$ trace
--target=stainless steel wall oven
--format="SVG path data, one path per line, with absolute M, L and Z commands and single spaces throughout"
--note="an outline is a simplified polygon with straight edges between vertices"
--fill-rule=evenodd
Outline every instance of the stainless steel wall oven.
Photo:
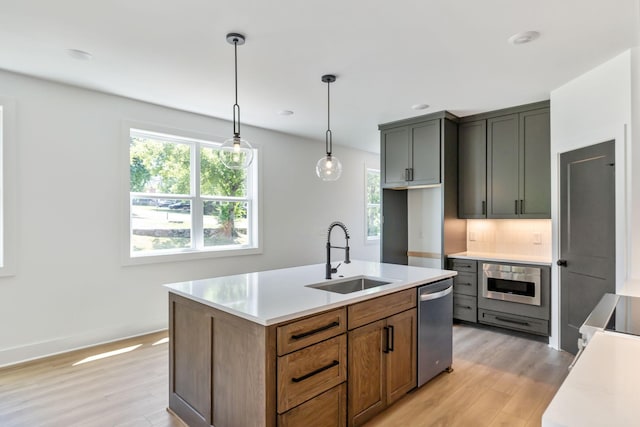
M 489 299 L 507 301 L 538 306 L 541 306 L 541 268 L 525 266 L 483 263 L 481 287 L 482 287 L 482 297 Z

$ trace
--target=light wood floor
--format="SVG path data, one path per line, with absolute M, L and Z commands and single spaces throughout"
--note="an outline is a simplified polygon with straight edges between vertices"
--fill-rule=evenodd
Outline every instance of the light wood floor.
M 157 333 L 8 368 L 0 369 L 0 427 L 73 426 L 182 427 L 181 423 L 166 411 L 168 390 L 168 345 L 160 340 L 166 337 L 166 333 Z M 457 325 L 454 329 L 454 373 L 443 373 L 424 386 L 408 395 L 369 423 L 366 427 L 395 426 L 539 426 L 541 415 L 565 376 L 572 356 L 551 349 L 544 343 L 497 330 Z M 87 357 L 138 345 L 133 351 L 75 365 Z

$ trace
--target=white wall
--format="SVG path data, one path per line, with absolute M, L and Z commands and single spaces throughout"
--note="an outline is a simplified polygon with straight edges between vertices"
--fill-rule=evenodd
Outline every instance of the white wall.
M 412 266 L 417 266 L 431 268 L 441 268 L 442 248 L 442 187 L 433 187 L 435 188 L 415 189 L 410 189 L 407 193 L 407 204 L 408 212 L 407 216 L 408 236 L 408 252 L 422 252 L 438 258 L 416 257 L 408 257 L 408 264 Z
M 640 186 L 640 170 L 632 171 L 631 141 L 632 113 L 631 93 L 632 77 L 635 85 L 640 77 L 638 73 L 632 74 L 632 51 L 627 51 L 551 92 L 551 184 L 553 252 L 552 260 L 558 259 L 559 249 L 559 157 L 561 153 L 610 140 L 615 140 L 616 174 L 616 272 L 617 278 L 616 289 L 621 290 L 628 275 L 633 246 L 640 249 L 640 239 L 630 240 L 628 234 L 632 217 L 638 218 L 639 210 L 634 216 L 629 209 L 633 202 L 640 199 L 640 193 L 631 194 L 632 185 Z M 550 344 L 557 348 L 559 343 L 559 273 L 554 263 L 552 270 L 552 336 Z M 635 110 L 636 117 L 640 111 Z
M 167 293 L 160 284 L 200 278 L 323 262 L 327 227 L 332 220 L 342 220 L 350 228 L 353 259 L 379 260 L 379 245 L 365 243 L 364 209 L 365 167 L 379 168 L 378 155 L 337 146 L 333 150 L 343 163 L 343 176 L 335 183 L 324 183 L 315 177 L 314 165 L 324 152 L 324 140 L 314 141 L 243 125 L 243 137 L 261 144 L 263 199 L 263 254 L 256 255 L 130 266 L 122 266 L 120 249 L 126 224 L 121 204 L 128 198 L 121 191 L 121 176 L 129 166 L 120 164 L 123 146 L 121 128 L 123 121 L 154 123 L 166 128 L 185 129 L 223 140 L 231 133 L 230 122 L 0 71 L 0 96 L 14 99 L 16 107 L 18 216 L 17 227 L 17 274 L 12 277 L 0 277 L 0 366 L 93 344 L 167 328 Z M 319 137 L 325 135 L 319 118 Z

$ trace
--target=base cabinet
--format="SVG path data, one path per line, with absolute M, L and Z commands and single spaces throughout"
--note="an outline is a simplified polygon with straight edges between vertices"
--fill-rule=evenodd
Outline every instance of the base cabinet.
M 276 325 L 265 327 L 170 292 L 169 409 L 191 427 L 281 426 L 286 427 L 334 427 L 359 426 L 390 405 L 416 386 L 417 326 L 416 289 L 409 289 Z
M 349 350 L 349 374 L 348 378 L 349 392 L 348 410 L 349 426 L 358 426 L 363 424 L 416 386 L 416 366 L 417 314 L 414 308 L 352 330 L 348 332 Z
M 298 406 L 285 413 L 278 416 L 278 426 L 283 427 L 346 427 L 346 411 L 347 407 L 346 402 L 347 395 L 346 388 L 346 383 L 341 384 Z
M 458 275 L 453 278 L 454 283 L 453 288 L 454 311 L 453 314 L 454 319 L 476 323 L 478 322 L 477 305 L 477 294 L 478 290 L 477 281 L 477 262 L 473 260 L 450 258 L 448 264 L 449 269 L 458 271 Z

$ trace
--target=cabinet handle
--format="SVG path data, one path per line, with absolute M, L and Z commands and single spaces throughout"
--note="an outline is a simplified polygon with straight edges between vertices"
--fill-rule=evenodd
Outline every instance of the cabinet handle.
M 339 322 L 335 321 L 326 325 L 310 331 L 299 334 L 292 335 L 291 338 L 295 340 L 301 339 L 315 334 L 332 328 L 335 327 L 339 326 Z
M 383 353 L 389 353 L 390 350 L 389 345 L 389 328 L 386 326 L 383 327 L 383 328 L 385 332 L 385 348 L 383 349 Z
M 482 201 L 482 215 L 486 215 L 486 201 Z
M 390 344 L 388 347 L 389 351 L 394 351 L 394 345 L 395 339 L 394 326 L 391 325 L 387 327 L 389 328 L 388 329 L 391 340 L 390 338 Z
M 464 308 L 465 309 L 470 310 L 473 308 L 470 306 L 458 304 L 455 304 L 456 307 Z
M 414 169 L 412 168 L 408 169 L 410 170 L 410 180 L 413 181 L 414 179 Z
M 462 285 L 469 286 L 473 285 L 471 283 L 459 282 L 460 283 L 456 283 L 456 285 Z
M 409 181 L 409 168 L 405 168 L 404 179 L 405 181 Z
M 524 205 L 524 201 L 522 198 L 520 201 L 520 214 L 524 214 L 523 203 Z
M 531 325 L 527 322 L 510 319 L 497 316 L 496 315 L 495 319 L 501 321 L 508 323 L 510 323 L 525 326 L 529 326 Z
M 518 212 L 518 201 L 516 198 L 515 203 L 515 213 L 517 216 Z
M 335 366 L 339 365 L 339 361 L 335 360 L 334 360 L 329 364 L 327 365 L 315 370 L 300 377 L 296 377 L 291 379 L 294 383 L 300 382 L 313 376 L 331 368 Z

